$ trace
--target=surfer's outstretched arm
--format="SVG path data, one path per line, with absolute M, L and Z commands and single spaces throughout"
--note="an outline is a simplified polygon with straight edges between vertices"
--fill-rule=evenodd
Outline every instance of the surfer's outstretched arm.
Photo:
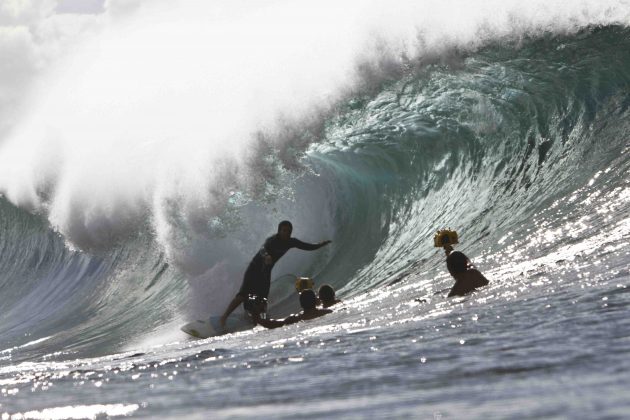
M 303 242 L 296 238 L 291 238 L 292 243 L 291 244 L 292 246 L 301 250 L 305 250 L 309 251 L 316 250 L 332 242 L 329 240 L 327 240 L 314 244 Z
M 284 319 L 262 319 L 258 314 L 254 314 L 254 321 L 258 324 L 266 328 L 271 329 L 277 328 L 294 323 L 299 321 L 301 319 L 295 315 L 291 315 Z
M 244 297 L 239 294 L 238 293 L 230 303 L 226 309 L 220 320 L 221 327 L 224 328 L 227 319 L 230 314 L 244 301 Z

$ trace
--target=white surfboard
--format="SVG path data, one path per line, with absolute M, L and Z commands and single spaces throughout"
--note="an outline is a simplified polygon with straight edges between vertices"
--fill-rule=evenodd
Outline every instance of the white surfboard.
M 225 329 L 222 329 L 220 325 L 220 316 L 213 316 L 205 320 L 199 320 L 193 321 L 179 328 L 184 332 L 196 338 L 206 338 L 253 328 L 254 326 L 251 321 L 241 317 L 235 316 L 229 316 L 226 322 Z

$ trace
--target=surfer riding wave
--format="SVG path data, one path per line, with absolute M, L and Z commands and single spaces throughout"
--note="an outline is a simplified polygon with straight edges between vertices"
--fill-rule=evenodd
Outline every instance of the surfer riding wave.
M 279 223 L 277 233 L 267 238 L 262 247 L 253 258 L 245 272 L 241 288 L 234 298 L 230 303 L 223 314 L 220 321 L 221 326 L 224 327 L 228 316 L 242 303 L 247 300 L 250 295 L 265 299 L 268 297 L 271 283 L 271 273 L 274 265 L 289 249 L 294 248 L 310 251 L 316 250 L 332 242 L 329 239 L 316 244 L 303 242 L 296 238 L 291 237 L 293 227 L 291 222 L 285 220 Z

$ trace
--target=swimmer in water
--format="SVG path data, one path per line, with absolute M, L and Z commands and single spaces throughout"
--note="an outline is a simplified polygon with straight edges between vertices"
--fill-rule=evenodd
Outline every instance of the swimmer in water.
M 486 286 L 489 282 L 472 264 L 466 255 L 458 251 L 453 251 L 452 246 L 448 245 L 444 247 L 447 257 L 446 263 L 449 272 L 455 280 L 455 284 L 451 289 L 447 297 L 460 296 L 467 294 L 480 287 Z
M 299 298 L 301 307 L 303 309 L 301 313 L 295 315 L 291 315 L 284 319 L 262 319 L 256 314 L 254 314 L 254 320 L 259 324 L 266 328 L 272 329 L 299 322 L 314 319 L 333 312 L 332 310 L 328 309 L 317 308 L 317 298 L 314 291 L 310 289 L 306 289 L 301 292 Z
M 333 288 L 329 284 L 324 284 L 319 288 L 318 293 L 319 300 L 324 308 L 327 308 L 341 302 L 342 301 L 335 297 L 335 292 Z

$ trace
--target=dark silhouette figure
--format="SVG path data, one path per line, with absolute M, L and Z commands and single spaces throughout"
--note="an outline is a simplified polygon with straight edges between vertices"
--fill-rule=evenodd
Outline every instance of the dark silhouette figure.
M 256 322 L 266 328 L 272 329 L 299 322 L 309 320 L 320 317 L 327 314 L 332 313 L 332 310 L 328 309 L 317 308 L 317 298 L 314 291 L 310 289 L 306 289 L 301 292 L 299 298 L 301 307 L 303 309 L 301 313 L 295 315 L 291 315 L 284 319 L 261 319 L 258 313 L 253 314 L 255 322 Z
M 327 308 L 341 302 L 342 301 L 336 298 L 334 289 L 329 284 L 324 284 L 319 288 L 318 292 L 318 296 L 321 303 L 324 308 Z
M 283 221 L 279 223 L 277 234 L 273 235 L 266 239 L 265 243 L 252 259 L 244 275 L 242 286 L 237 294 L 226 309 L 221 318 L 221 325 L 224 326 L 227 318 L 233 311 L 251 295 L 261 298 L 267 298 L 269 293 L 271 280 L 271 273 L 274 265 L 289 249 L 294 248 L 311 251 L 321 248 L 332 241 L 328 240 L 315 244 L 306 243 L 291 237 L 293 227 L 289 221 Z
M 480 287 L 486 286 L 489 282 L 471 263 L 467 256 L 461 252 L 457 251 L 453 252 L 451 246 L 449 251 L 445 246 L 445 250 L 447 254 L 447 259 L 446 261 L 448 270 L 455 280 L 455 284 L 451 289 L 447 297 L 456 296 L 462 296 Z

